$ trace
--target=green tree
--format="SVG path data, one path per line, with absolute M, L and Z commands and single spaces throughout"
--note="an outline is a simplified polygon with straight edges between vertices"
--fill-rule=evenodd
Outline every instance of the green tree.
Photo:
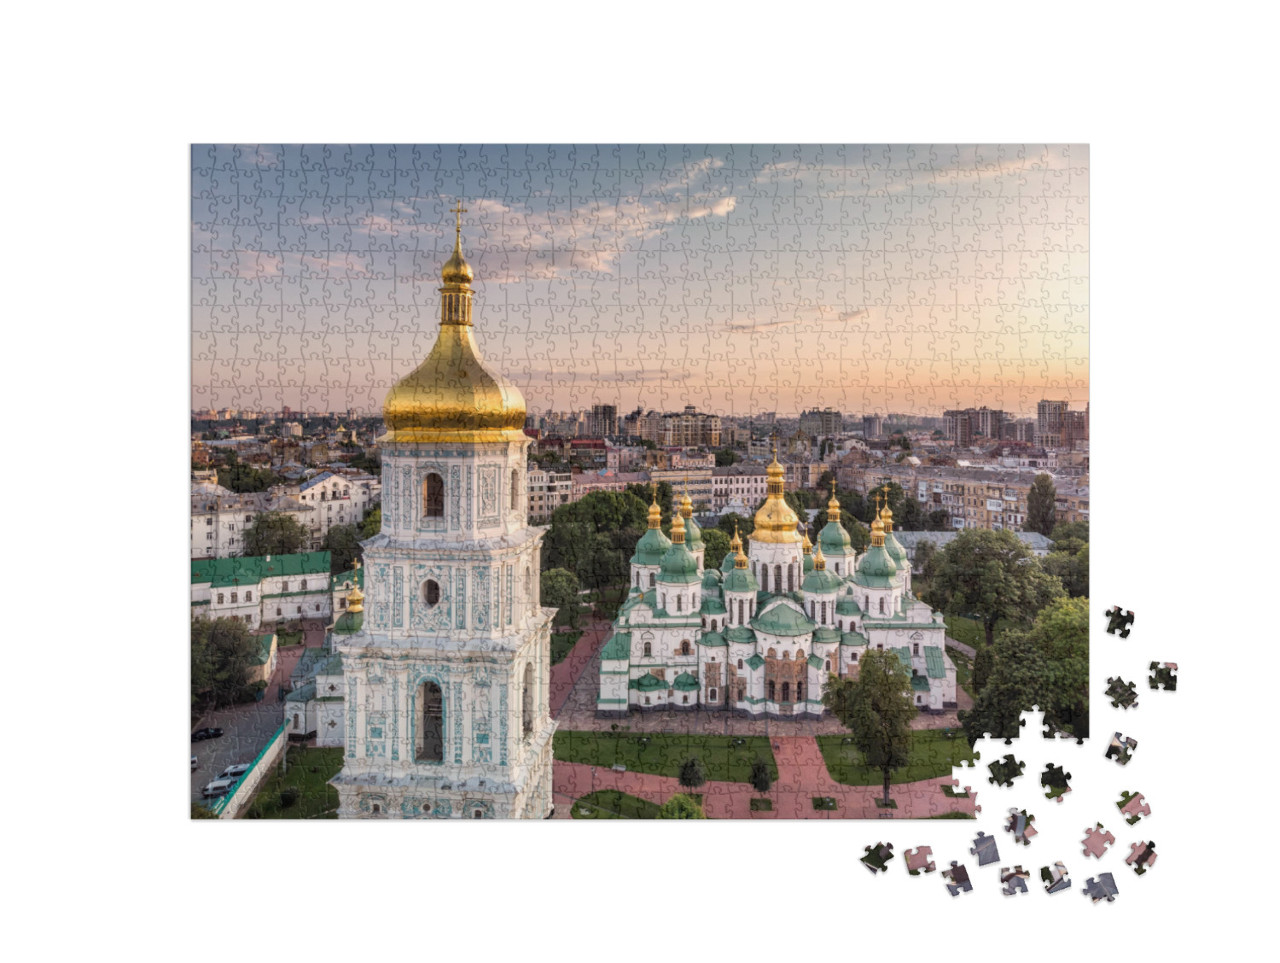
M 657 498 L 664 518 L 669 523 L 673 507 L 673 489 L 669 482 L 658 482 L 657 487 Z M 647 510 L 652 501 L 652 490 L 649 484 L 636 483 L 627 485 L 625 493 L 632 495 L 640 500 L 647 515 Z
M 730 548 L 730 537 L 718 528 L 704 530 L 702 536 L 705 544 L 704 567 L 708 569 L 719 568 Z
M 690 757 L 681 766 L 679 773 L 679 782 L 681 786 L 692 789 L 702 786 L 706 781 L 705 771 L 698 757 Z
M 281 483 L 281 479 L 269 470 L 260 469 L 237 461 L 229 463 L 227 467 L 219 467 L 218 472 L 218 483 L 236 493 L 252 493 L 266 491 L 270 486 Z
M 715 450 L 714 454 L 716 467 L 726 467 L 734 464 L 741 460 L 739 455 L 730 448 Z
M 929 511 L 925 517 L 923 530 L 932 531 L 946 531 L 951 529 L 950 513 L 944 510 L 939 509 Z
M 1029 623 L 1046 604 L 1064 594 L 1061 582 L 1043 570 L 1030 551 L 1010 530 L 967 529 L 961 532 L 938 554 L 926 601 L 949 614 L 974 618 L 983 623 L 988 647 L 993 644 L 995 624 L 1002 619 Z
M 817 486 L 818 492 L 829 492 L 835 481 L 835 477 L 833 473 L 830 469 L 825 469 L 820 478 Z
M 554 607 L 558 610 L 555 620 L 556 625 L 566 625 L 575 630 L 579 623 L 579 598 L 580 584 L 578 579 L 573 573 L 562 568 L 555 568 L 541 572 L 541 605 L 549 607 Z
M 1059 598 L 1044 609 L 1028 629 L 1012 629 L 1003 633 L 992 649 L 990 674 L 984 681 L 969 712 L 961 713 L 961 720 L 971 744 L 986 733 L 1005 738 L 1018 737 L 1020 715 L 1038 705 L 1042 709 L 1048 726 L 1081 737 L 1088 736 L 1088 600 L 1076 598 Z M 975 665 L 975 688 L 978 681 Z
M 360 532 L 355 524 L 333 525 L 326 534 L 322 544 L 324 549 L 331 553 L 331 573 L 336 574 L 352 570 L 354 559 L 363 559 L 362 550 L 359 542 Z
M 379 452 L 375 451 L 371 454 L 363 453 L 351 459 L 348 463 L 350 467 L 367 472 L 369 474 L 377 476 L 381 476 L 381 456 Z
M 1041 564 L 1046 572 L 1060 579 L 1068 595 L 1075 597 L 1087 597 L 1089 593 L 1089 543 L 1081 543 L 1075 539 L 1067 539 L 1062 542 L 1055 542 L 1055 547 L 1060 544 L 1068 546 L 1068 550 L 1051 552 L 1041 560 Z
M 207 807 L 201 803 L 191 802 L 190 819 L 215 819 L 220 818 Z
M 1051 476 L 1046 473 L 1040 473 L 1035 477 L 1027 497 L 1027 513 L 1025 529 L 1049 536 L 1054 529 L 1056 521 L 1056 489 Z
M 922 541 L 917 544 L 912 562 L 913 566 L 920 570 L 921 576 L 926 582 L 931 578 L 936 564 L 938 549 L 932 541 Z
M 1070 540 L 1075 540 L 1086 544 L 1089 540 L 1089 523 L 1085 521 L 1077 521 L 1075 522 L 1060 522 L 1055 525 L 1052 532 L 1049 536 L 1054 543 L 1055 549 L 1060 549 L 1060 543 Z
M 741 538 L 746 539 L 754 529 L 754 516 L 742 516 L 732 511 L 721 515 L 717 522 L 717 528 L 731 538 L 736 527 Z
M 895 652 L 868 648 L 860 660 L 857 679 L 844 679 L 832 674 L 823 693 L 823 704 L 850 731 L 854 744 L 862 754 L 867 765 L 880 770 L 883 776 L 884 804 L 888 806 L 892 772 L 908 763 L 911 751 L 911 720 L 918 714 L 910 696 L 911 678 Z
M 858 519 L 865 506 L 864 498 L 858 493 L 837 491 L 837 500 L 841 507 L 840 524 L 850 536 L 851 542 L 857 552 L 865 551 L 870 542 L 870 535 L 868 527 L 862 523 Z M 829 518 L 825 500 L 810 523 L 810 538 L 816 541 L 816 535 L 827 525 Z
M 267 512 L 257 516 L 245 532 L 245 555 L 250 556 L 278 555 L 293 554 L 302 551 L 309 540 L 309 533 L 295 518 L 282 512 Z
M 231 618 L 206 619 L 193 617 L 191 621 L 191 701 L 193 708 L 202 709 L 232 704 L 244 698 L 247 689 L 246 674 L 258 654 L 258 644 L 243 621 Z
M 360 535 L 362 540 L 371 538 L 381 532 L 382 518 L 381 506 L 377 505 L 367 511 L 362 521 Z
M 675 793 L 660 808 L 656 819 L 706 819 L 705 811 L 697 800 L 686 794 Z
M 749 780 L 754 789 L 762 793 L 768 792 L 772 784 L 772 778 L 769 766 L 762 758 L 757 757 L 753 762 Z

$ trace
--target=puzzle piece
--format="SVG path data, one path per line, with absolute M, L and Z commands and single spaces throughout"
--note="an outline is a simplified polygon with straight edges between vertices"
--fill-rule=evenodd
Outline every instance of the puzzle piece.
M 942 872 L 942 876 L 951 881 L 945 885 L 952 897 L 958 895 L 961 891 L 972 892 L 972 886 L 965 866 L 955 861 L 951 861 L 951 868 Z
M 1006 754 L 1001 761 L 991 763 L 988 767 L 992 774 L 988 781 L 992 783 L 1012 787 L 1014 779 L 1018 778 L 1022 773 L 1026 763 L 1016 760 L 1013 754 Z
M 935 872 L 935 864 L 930 858 L 932 854 L 932 847 L 924 846 L 914 849 L 908 849 L 905 853 L 907 870 L 911 876 Z
M 1114 902 L 1118 891 L 1111 873 L 1101 873 L 1098 877 L 1089 879 L 1083 888 L 1085 896 L 1090 897 L 1095 904 L 1104 899 L 1108 902 Z
M 1156 860 L 1155 843 L 1150 841 L 1135 843 L 1130 844 L 1131 854 L 1126 859 L 1126 864 L 1131 865 L 1137 875 L 1143 875 L 1147 869 L 1152 867 Z
M 1055 799 L 1060 803 L 1071 790 L 1069 783 L 1072 773 L 1065 773 L 1060 766 L 1050 764 L 1042 774 L 1041 779 L 1041 787 L 1047 787 L 1049 791 L 1045 793 L 1045 797 Z
M 1115 732 L 1105 753 L 1106 758 L 1113 759 L 1120 765 L 1127 765 L 1138 745 L 1137 740 L 1124 736 L 1119 732 Z
M 1054 894 L 1070 888 L 1071 884 L 1064 862 L 1059 861 L 1050 866 L 1042 867 L 1039 872 L 1047 893 Z
M 1007 867 L 1002 867 L 999 872 L 999 880 L 1002 885 L 1002 890 L 1005 895 L 1014 895 L 1019 892 L 1023 894 L 1028 892 L 1027 881 L 1031 875 L 1020 866 L 1015 866 L 1012 870 Z
M 1009 809 L 1010 814 L 1006 821 L 1005 830 L 1013 834 L 1016 843 L 1029 845 L 1030 837 L 1038 834 L 1032 825 L 1035 819 L 1034 815 L 1028 815 L 1025 809 L 1021 810 Z
M 1112 701 L 1113 707 L 1121 707 L 1125 709 L 1137 706 L 1137 692 L 1133 683 L 1125 681 L 1117 677 L 1108 677 L 1109 685 L 1105 693 Z
M 1100 859 L 1110 845 L 1114 844 L 1115 838 L 1112 833 L 1105 831 L 1102 823 L 1098 822 L 1095 828 L 1085 829 L 1085 838 L 1082 842 L 1084 855 L 1090 855 Z
M 878 842 L 873 846 L 864 847 L 865 855 L 859 859 L 873 875 L 881 871 L 885 871 L 887 862 L 894 857 L 892 844 L 883 844 Z
M 1158 689 L 1162 688 L 1167 691 L 1176 691 L 1177 679 L 1176 672 L 1178 668 L 1177 663 L 1164 663 L 1150 662 L 1149 669 L 1153 674 L 1148 677 L 1150 689 Z
M 1151 809 L 1142 795 L 1126 791 L 1121 794 L 1121 799 L 1115 804 L 1127 817 L 1126 821 L 1132 825 L 1140 821 L 1143 816 L 1151 815 Z
M 973 841 L 973 846 L 970 850 L 971 855 L 977 856 L 979 867 L 998 860 L 999 856 L 996 839 L 980 831 Z
M 1127 638 L 1130 633 L 1130 627 L 1134 621 L 1134 614 L 1131 610 L 1122 612 L 1118 605 L 1105 612 L 1108 619 L 1108 625 L 1106 631 L 1110 634 L 1117 634 L 1122 638 Z

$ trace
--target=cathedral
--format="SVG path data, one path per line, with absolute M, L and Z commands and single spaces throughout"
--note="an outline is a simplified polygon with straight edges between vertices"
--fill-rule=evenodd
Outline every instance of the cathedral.
M 342 711 L 330 717 L 345 753 L 343 769 L 332 781 L 340 797 L 339 817 L 544 818 L 552 813 L 552 721 L 549 714 L 550 612 L 539 605 L 539 551 L 545 529 L 527 525 L 525 405 L 520 391 L 484 366 L 472 333 L 472 269 L 461 253 L 461 204 L 454 251 L 442 271 L 440 328 L 430 356 L 388 392 L 383 409 L 387 433 L 378 440 L 382 455 L 382 529 L 364 543 L 364 593 L 357 585 L 329 638 L 333 656 L 317 683 L 342 695 Z
M 632 710 L 726 710 L 755 717 L 794 719 L 823 716 L 822 688 L 829 675 L 856 676 L 860 656 L 870 648 L 893 650 L 910 673 L 912 701 L 923 711 L 939 712 L 956 707 L 956 672 L 945 650 L 944 617 L 913 596 L 907 554 L 892 532 L 892 514 L 886 503 L 872 523 L 871 547 L 859 557 L 839 520 L 841 509 L 832 489 L 827 522 L 814 546 L 783 496 L 784 471 L 774 451 L 768 474 L 766 501 L 756 513 L 747 551 L 736 531 L 719 570 L 704 567 L 704 545 L 686 492 L 672 521 L 670 539 L 662 531 L 662 513 L 655 499 L 649 510 L 648 527 L 631 558 L 630 593 L 621 606 L 610 637 L 601 652 L 597 716 L 624 715 Z

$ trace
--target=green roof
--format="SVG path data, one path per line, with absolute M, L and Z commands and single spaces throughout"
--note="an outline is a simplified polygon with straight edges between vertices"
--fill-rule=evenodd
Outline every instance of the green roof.
M 663 556 L 660 569 L 657 577 L 658 582 L 673 584 L 683 584 L 698 583 L 702 580 L 697 571 L 697 561 L 684 544 L 673 544 Z
M 803 571 L 807 573 L 814 571 L 814 560 L 811 553 L 805 553 L 803 559 Z
M 637 544 L 634 556 L 630 560 L 632 564 L 650 566 L 656 566 L 661 564 L 663 557 L 671 546 L 670 539 L 659 529 L 647 529 Z
M 705 595 L 701 599 L 700 613 L 708 615 L 721 615 L 728 614 L 724 604 L 719 598 L 711 596 Z
M 857 568 L 857 574 L 873 577 L 888 577 L 897 573 L 897 567 L 893 560 L 883 546 L 877 546 L 873 545 L 858 563 Z
M 600 661 L 610 661 L 629 660 L 630 656 L 631 634 L 627 632 L 615 632 L 601 651 Z
M 909 647 L 903 646 L 901 647 L 890 647 L 889 651 L 894 652 L 898 657 L 900 662 L 907 670 L 909 674 L 913 669 Z
M 763 665 L 765 660 L 757 653 L 746 660 L 746 665 L 753 669 L 753 670 L 758 669 Z
M 752 621 L 752 626 L 756 631 L 779 636 L 797 636 L 811 634 L 815 627 L 814 623 L 800 612 L 785 603 L 780 603 L 769 609 Z
M 719 589 L 723 577 L 720 572 L 713 568 L 706 568 L 702 577 L 702 584 L 705 589 Z
M 810 667 L 817 669 L 821 668 L 824 664 L 824 660 L 815 655 L 811 655 L 807 661 Z
M 720 570 L 722 574 L 726 575 L 734 569 L 736 560 L 736 554 L 733 550 L 729 550 L 725 554 L 720 565 Z
M 335 675 L 343 673 L 343 664 L 341 654 L 335 652 L 321 663 L 315 667 L 315 674 Z
M 730 642 L 747 643 L 753 643 L 755 640 L 755 634 L 750 628 L 736 624 L 725 632 L 725 636 Z
M 707 632 L 699 639 L 699 644 L 710 647 L 714 647 L 727 646 L 728 643 L 724 635 L 718 632 Z
M 947 674 L 942 650 L 935 646 L 927 646 L 923 649 L 926 661 L 926 672 L 930 678 L 945 678 Z
M 333 631 L 337 634 L 342 634 L 346 635 L 358 633 L 362 628 L 364 612 L 352 612 L 348 610 L 343 612 L 338 618 L 335 623 Z
M 258 644 L 258 652 L 255 657 L 256 664 L 263 665 L 269 661 L 273 642 L 275 641 L 275 634 L 257 635 L 256 640 Z
M 758 582 L 749 569 L 738 569 L 734 568 L 725 576 L 722 588 L 725 593 L 731 592 L 742 593 L 756 593 L 758 589 Z
M 832 572 L 814 570 L 804 576 L 802 587 L 805 592 L 812 592 L 816 594 L 829 594 L 835 592 L 840 588 L 842 580 Z
M 825 627 L 818 627 L 813 634 L 813 640 L 815 643 L 820 642 L 839 642 L 841 639 L 841 633 L 836 629 Z
M 674 681 L 674 688 L 681 691 L 696 691 L 699 687 L 696 677 L 686 672 L 678 675 Z
M 700 528 L 692 516 L 684 520 L 685 534 L 685 543 L 690 551 L 705 550 L 705 545 Z
M 846 555 L 852 546 L 851 539 L 848 533 L 840 523 L 835 521 L 828 521 L 819 534 L 819 542 L 824 554 Z
M 900 570 L 907 559 L 907 554 L 904 548 L 892 533 L 886 533 L 885 538 L 885 548 Z
M 927 677 L 916 675 L 911 678 L 911 685 L 914 690 L 927 692 L 931 688 Z
M 352 581 L 353 571 L 355 572 L 355 583 L 363 592 L 364 586 L 364 568 L 363 566 L 357 570 L 350 570 L 331 576 L 331 589 L 336 590 L 341 589 L 344 583 Z
M 892 579 L 888 576 L 884 576 L 868 574 L 859 569 L 853 576 L 853 581 L 859 586 L 879 588 L 888 588 L 892 586 Z
M 314 681 L 294 690 L 287 694 L 285 702 L 304 702 L 309 701 L 315 698 L 316 688 Z
M 836 614 L 854 616 L 861 614 L 861 610 L 854 597 L 850 595 L 840 597 L 836 604 Z
M 667 685 L 652 674 L 646 673 L 646 674 L 632 681 L 632 685 L 636 688 L 642 691 L 651 691 L 663 688 Z
M 867 638 L 861 632 L 844 632 L 841 637 L 841 645 L 864 646 L 868 644 Z
M 328 575 L 331 562 L 330 551 L 284 555 L 262 556 L 191 560 L 191 584 L 211 583 L 213 588 L 259 584 L 264 578 L 282 576 Z

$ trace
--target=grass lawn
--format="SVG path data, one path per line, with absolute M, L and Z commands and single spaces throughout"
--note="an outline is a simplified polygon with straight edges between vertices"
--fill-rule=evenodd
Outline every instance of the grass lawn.
M 589 794 L 575 801 L 571 810 L 571 817 L 577 819 L 656 819 L 660 808 L 658 804 L 615 790 L 600 790 Z
M 971 814 L 960 812 L 950 812 L 946 813 L 936 814 L 925 818 L 934 819 L 976 819 L 976 814 Z
M 552 633 L 551 638 L 550 650 L 552 664 L 557 664 L 565 659 L 580 637 L 580 632 L 569 632 L 567 633 Z
M 954 730 L 954 737 L 947 738 L 941 730 L 912 730 L 912 749 L 909 763 L 891 774 L 893 783 L 904 783 L 951 775 L 952 767 L 974 758 L 968 742 L 959 730 Z M 882 773 L 865 765 L 861 754 L 852 743 L 843 744 L 844 737 L 837 735 L 818 735 L 816 739 L 830 775 L 834 780 L 845 785 L 866 786 L 877 786 L 883 783 Z
M 983 648 L 986 644 L 985 630 L 981 622 L 973 619 L 951 615 L 945 615 L 946 634 L 950 637 L 961 643 L 972 647 L 976 650 Z M 993 638 L 997 640 L 1003 632 L 1011 623 L 1005 619 L 999 619 L 995 626 Z
M 253 802 L 241 818 L 276 818 L 280 819 L 335 818 L 339 800 L 337 791 L 326 783 L 342 769 L 343 755 L 342 748 L 301 748 L 290 746 L 287 750 L 287 773 L 281 777 L 279 763 L 260 786 Z M 289 806 L 282 806 L 281 792 L 290 786 L 298 791 L 297 801 Z
M 304 640 L 304 634 L 301 630 L 294 632 L 277 632 L 277 643 L 278 647 L 284 647 L 301 644 Z
M 750 811 L 773 811 L 772 800 L 767 798 L 752 798 L 750 801 Z
M 656 733 L 606 732 L 561 730 L 555 733 L 553 747 L 554 758 L 559 761 L 580 763 L 608 768 L 616 764 L 625 765 L 628 770 L 678 778 L 681 765 L 690 757 L 697 756 L 709 781 L 749 782 L 752 764 L 758 756 L 767 762 L 772 780 L 776 781 L 778 776 L 768 737 L 760 736 L 687 735 Z
M 811 797 L 813 809 L 820 811 L 833 811 L 837 809 L 837 805 L 836 800 L 832 797 Z

